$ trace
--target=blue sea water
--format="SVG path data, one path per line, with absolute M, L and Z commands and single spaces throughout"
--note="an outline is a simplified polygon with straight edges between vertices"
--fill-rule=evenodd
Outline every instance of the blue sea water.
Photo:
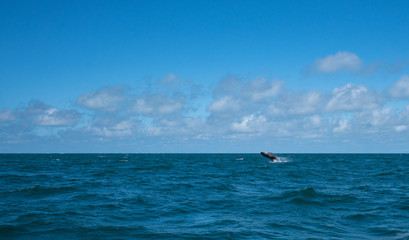
M 259 154 L 0 154 L 0 239 L 409 239 L 409 154 L 281 154 L 279 162 L 271 163 Z

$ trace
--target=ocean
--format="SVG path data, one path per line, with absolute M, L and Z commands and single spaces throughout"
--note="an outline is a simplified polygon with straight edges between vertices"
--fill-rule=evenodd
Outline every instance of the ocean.
M 277 154 L 281 160 L 271 163 L 259 154 L 0 154 L 0 239 L 245 239 L 409 239 L 409 154 Z

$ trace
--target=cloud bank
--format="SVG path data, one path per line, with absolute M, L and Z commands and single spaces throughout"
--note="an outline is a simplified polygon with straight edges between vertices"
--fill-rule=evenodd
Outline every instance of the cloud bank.
M 117 152 L 114 149 L 133 149 L 137 151 L 174 151 L 178 152 L 193 151 L 204 146 L 211 151 L 222 151 L 219 146 L 228 145 L 232 151 L 249 151 L 261 146 L 273 146 L 294 151 L 301 149 L 298 145 L 328 147 L 332 144 L 328 151 L 336 151 L 339 146 L 346 145 L 359 152 L 361 146 L 372 146 L 368 144 L 389 146 L 400 142 L 400 150 L 409 136 L 409 104 L 404 101 L 394 105 L 395 101 L 409 99 L 409 77 L 405 74 L 386 89 L 377 91 L 361 84 L 346 83 L 329 91 L 307 90 L 294 90 L 287 88 L 285 80 L 260 78 L 248 79 L 230 76 L 223 79 L 208 93 L 204 95 L 197 83 L 184 81 L 172 73 L 164 78 L 157 81 L 155 87 L 137 91 L 130 86 L 119 85 L 97 89 L 80 94 L 71 109 L 61 109 L 39 101 L 32 101 L 17 109 L 0 109 L 0 141 L 4 151 L 4 146 L 15 146 L 32 143 L 43 144 L 47 141 L 60 142 L 71 146 L 76 145 L 91 146 L 100 145 L 102 150 Z M 355 56 L 348 53 L 340 53 L 318 62 L 321 67 L 327 71 L 354 69 L 362 63 Z

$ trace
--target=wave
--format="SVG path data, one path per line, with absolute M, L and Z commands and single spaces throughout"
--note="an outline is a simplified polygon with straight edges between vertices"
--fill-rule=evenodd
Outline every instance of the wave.
M 142 206 L 147 206 L 154 205 L 148 198 L 140 195 L 137 195 L 139 196 L 128 198 L 124 198 L 126 199 L 121 200 L 122 203 L 126 205 L 139 206 L 144 205 Z
M 345 218 L 348 220 L 361 221 L 369 222 L 367 221 L 373 220 L 378 218 L 380 217 L 374 214 L 368 213 L 354 213 L 349 215 L 348 214 Z
M 235 192 L 237 191 L 236 186 L 235 188 L 232 184 L 226 183 L 217 183 L 215 184 L 210 186 L 210 189 L 215 190 L 227 192 Z
M 321 195 L 316 192 L 314 188 L 310 187 L 299 190 L 290 192 L 286 194 L 288 196 L 283 196 L 289 200 L 288 202 L 299 204 L 320 204 L 322 199 L 320 199 Z
M 338 204 L 342 205 L 356 202 L 356 198 L 354 196 L 347 194 L 328 194 L 320 192 L 316 190 L 312 187 L 307 187 L 301 189 L 285 192 L 280 195 L 276 196 L 266 196 L 261 199 L 262 200 L 278 202 L 284 202 L 297 204 L 302 205 L 300 204 L 323 205 L 331 205 Z
M 152 233 L 149 229 L 143 226 L 136 225 L 136 226 L 108 225 L 102 225 L 92 226 L 94 224 L 90 223 L 91 226 L 86 226 L 69 225 L 52 229 L 41 229 L 40 225 L 38 226 L 40 229 L 33 230 L 29 231 L 25 231 L 26 236 L 30 236 L 30 238 L 39 239 L 109 239 L 133 239 L 137 238 L 144 239 L 149 239 L 158 236 Z M 4 227 L 0 227 L 0 237 L 11 237 L 11 239 L 15 239 L 13 237 L 21 236 L 22 232 L 15 233 L 11 232 L 8 234 L 2 232 L 3 228 Z M 25 228 L 10 226 L 5 226 L 4 229 L 18 231 Z
M 21 194 L 28 197 L 38 197 L 50 195 L 55 195 L 69 193 L 73 192 L 77 189 L 75 187 L 69 186 L 48 187 L 37 185 L 36 185 L 28 187 L 9 191 L 10 194 Z
M 409 235 L 406 229 L 397 229 L 397 227 L 395 226 L 391 227 L 393 226 L 387 227 L 389 226 L 376 226 L 378 227 L 373 227 L 369 228 L 369 232 L 377 236 L 382 237 L 395 237 L 403 235 L 406 235 L 406 237 L 400 239 L 408 239 Z

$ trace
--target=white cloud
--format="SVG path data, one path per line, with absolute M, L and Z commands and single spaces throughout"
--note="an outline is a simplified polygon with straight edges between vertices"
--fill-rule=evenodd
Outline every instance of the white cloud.
M 38 114 L 35 118 L 35 124 L 39 126 L 68 126 L 73 124 L 77 121 L 79 117 L 79 113 L 75 111 L 71 110 L 61 110 L 54 108 L 48 108 Z
M 153 127 L 148 127 L 146 130 L 147 137 L 148 136 L 159 136 L 163 134 L 163 133 L 160 127 L 159 127 L 151 126 Z
M 80 116 L 78 112 L 74 110 L 61 110 L 50 106 L 44 103 L 37 101 L 31 101 L 27 107 L 19 111 L 20 123 L 27 124 L 27 121 L 37 126 L 67 126 L 72 125 L 76 123 Z
M 395 126 L 394 128 L 396 132 L 402 132 L 407 130 L 408 128 L 408 126 L 404 125 L 397 125 L 399 126 Z
M 268 99 L 277 95 L 281 89 L 281 85 L 285 82 L 283 81 L 268 82 L 265 78 L 259 78 L 253 80 L 249 82 L 243 86 L 243 89 L 241 89 L 241 95 L 242 95 L 247 98 L 254 102 L 257 102 L 261 100 Z
M 232 123 L 232 130 L 237 131 L 235 132 L 253 133 L 263 131 L 265 131 L 265 129 L 267 121 L 266 117 L 262 115 L 258 116 L 253 115 L 249 115 L 242 118 L 241 122 L 236 122 Z
M 225 78 L 218 82 L 217 86 L 214 88 L 213 93 L 213 97 L 218 98 L 225 96 L 237 96 L 237 94 L 239 94 L 244 83 L 242 79 L 235 77 L 230 76 Z
M 124 120 L 106 125 L 107 126 L 87 126 L 86 131 L 90 132 L 95 135 L 100 137 L 109 138 L 117 138 L 126 137 L 134 135 L 137 131 L 137 128 L 138 124 L 135 120 L 129 119 L 128 120 Z
M 391 97 L 394 98 L 409 98 L 409 77 L 408 75 L 404 75 L 391 87 L 390 87 L 388 91 Z
M 277 104 L 272 104 L 268 106 L 265 111 L 268 115 L 280 116 L 281 114 L 281 116 L 285 114 L 285 109 L 280 108 L 275 105 Z
M 214 124 L 220 125 L 221 124 L 226 125 L 243 117 L 260 112 L 265 112 L 270 103 L 280 94 L 284 81 L 279 80 L 273 81 L 269 81 L 264 78 L 257 78 L 249 81 L 245 81 L 239 78 L 232 77 L 228 77 L 219 82 L 213 92 L 214 100 L 208 105 L 207 110 L 210 114 L 209 120 Z
M 275 96 L 280 92 L 282 85 L 286 82 L 281 80 L 269 81 L 262 77 L 253 79 L 249 81 L 244 81 L 243 79 L 229 76 L 225 78 L 219 82 L 213 92 L 213 96 L 219 99 L 228 96 L 233 97 L 237 99 L 249 101 L 256 102 L 263 100 L 267 100 Z
M 15 144 L 22 143 L 29 144 L 27 143 L 51 137 L 59 138 L 59 132 L 75 128 L 77 123 L 81 116 L 81 114 L 75 110 L 71 110 L 59 109 L 51 106 L 39 101 L 31 101 L 26 105 L 13 111 L 11 110 L 0 111 L 0 142 L 6 142 Z
M 13 121 L 15 118 L 14 113 L 10 110 L 4 110 L 0 111 L 0 122 L 6 122 Z
M 208 110 L 212 112 L 236 112 L 240 110 L 241 106 L 238 100 L 231 98 L 233 97 L 225 96 L 227 97 L 222 97 L 222 98 L 215 101 L 208 107 Z
M 163 94 L 152 94 L 150 95 L 140 97 L 134 102 L 132 111 L 137 113 L 149 116 L 153 116 L 171 114 L 180 112 L 183 108 L 184 98 L 171 98 Z
M 404 121 L 408 123 L 409 123 L 409 105 L 408 105 L 400 112 L 399 117 L 399 119 L 402 121 Z
M 338 133 L 346 131 L 349 127 L 349 125 L 350 121 L 346 119 L 342 119 L 338 121 L 337 120 L 336 126 L 333 130 L 333 132 Z
M 206 136 L 210 136 L 209 130 L 209 126 L 205 122 L 205 121 L 199 118 L 189 117 L 181 117 L 174 120 L 162 119 L 158 121 L 154 121 L 153 123 L 146 127 L 146 134 L 149 136 L 168 136 L 174 139 L 181 139 L 185 140 L 194 139 L 202 139 Z
M 389 106 L 388 108 L 380 109 L 375 109 L 371 111 L 361 113 L 361 118 L 363 118 L 366 120 L 364 121 L 362 119 L 362 122 L 367 122 L 368 123 L 372 126 L 378 126 L 385 125 L 391 117 L 391 109 Z
M 336 88 L 332 91 L 332 96 L 327 105 L 326 108 L 329 111 L 353 111 L 376 108 L 381 102 L 380 97 L 374 92 L 369 91 L 365 86 L 361 85 L 348 84 L 342 87 Z
M 111 112 L 119 109 L 119 105 L 125 98 L 124 93 L 124 89 L 121 85 L 109 88 L 105 88 L 80 95 L 77 99 L 77 104 L 81 105 L 92 110 L 107 111 Z
M 169 73 L 163 78 L 157 81 L 159 82 L 156 82 L 160 85 L 170 88 L 174 88 L 180 84 L 184 83 L 183 82 L 179 77 L 172 73 Z
M 330 125 L 328 123 L 328 118 L 324 117 L 317 114 L 316 115 L 305 117 L 294 123 L 295 128 L 293 130 L 292 134 L 296 135 L 297 137 L 314 139 L 316 140 L 323 137 L 323 136 L 328 135 Z
M 318 128 L 322 126 L 323 119 L 318 115 L 316 115 L 309 117 L 309 119 L 308 124 L 309 128 Z
M 289 114 L 304 115 L 316 113 L 322 109 L 323 105 L 323 98 L 319 92 L 298 93 L 292 92 L 287 92 L 286 94 L 281 96 L 278 100 L 275 107 L 270 107 L 269 112 L 285 112 Z
M 344 52 L 340 51 L 334 55 L 330 55 L 324 58 L 316 60 L 313 65 L 316 71 L 324 73 L 332 73 L 340 71 L 355 71 L 360 70 L 363 64 L 362 60 L 355 54 L 350 52 Z

